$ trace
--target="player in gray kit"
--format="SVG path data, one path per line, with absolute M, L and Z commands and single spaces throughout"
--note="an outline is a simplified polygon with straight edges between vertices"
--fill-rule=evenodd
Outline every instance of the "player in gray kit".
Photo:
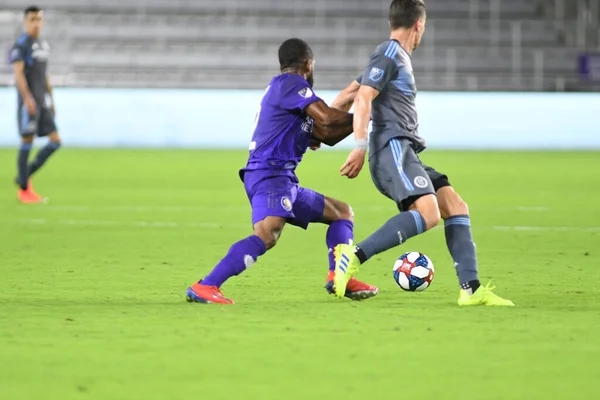
M 445 221 L 445 231 L 448 248 L 454 260 L 460 286 L 458 304 L 462 306 L 477 305 L 514 306 L 511 301 L 503 299 L 492 292 L 493 287 L 481 285 L 479 280 L 475 245 L 472 238 L 469 213 L 467 205 L 451 186 L 447 176 L 422 163 L 417 155 L 426 148 L 426 141 L 418 135 L 418 121 L 415 100 L 417 93 L 413 72 L 411 56 L 412 51 L 418 47 L 425 29 L 426 17 L 424 0 L 393 0 L 390 7 L 389 22 L 391 30 L 390 40 L 380 44 L 372 55 L 364 72 L 358 79 L 340 93 L 332 106 L 346 112 L 354 105 L 354 130 L 356 145 L 341 168 L 342 175 L 352 179 L 357 177 L 363 166 L 367 148 L 370 147 L 369 162 L 372 179 L 378 190 L 396 203 L 400 213 L 391 218 L 378 230 L 357 245 L 338 245 L 334 250 L 336 261 L 334 287 L 337 297 L 343 297 L 347 280 L 358 271 L 360 265 L 375 255 L 402 244 L 410 238 L 437 226 L 442 217 Z M 369 146 L 367 146 L 368 126 L 371 117 L 373 125 Z
M 13 65 L 14 72 L 18 94 L 18 107 L 17 114 L 21 144 L 18 154 L 17 164 L 18 172 L 15 182 L 19 186 L 18 197 L 22 203 L 31 204 L 40 203 L 44 201 L 42 197 L 35 193 L 31 185 L 30 177 L 43 166 L 46 161 L 60 146 L 60 138 L 54 120 L 54 105 L 52 95 L 52 88 L 46 72 L 50 48 L 47 42 L 39 37 L 43 22 L 43 13 L 38 7 L 30 6 L 24 12 L 24 24 L 26 32 L 17 39 L 10 53 L 10 61 Z M 29 156 L 35 136 L 49 138 L 48 144 L 40 149 L 33 161 L 28 164 Z

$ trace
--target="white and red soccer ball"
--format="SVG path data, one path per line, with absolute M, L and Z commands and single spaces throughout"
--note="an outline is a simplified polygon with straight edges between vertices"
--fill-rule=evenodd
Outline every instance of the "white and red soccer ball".
M 416 252 L 409 252 L 398 258 L 393 267 L 393 275 L 396 282 L 404 291 L 423 291 L 430 286 L 434 277 L 434 267 L 432 261 L 424 254 Z

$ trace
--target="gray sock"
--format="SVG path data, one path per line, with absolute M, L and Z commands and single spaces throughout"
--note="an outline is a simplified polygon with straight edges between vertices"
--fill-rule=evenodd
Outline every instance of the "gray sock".
M 17 164 L 17 170 L 18 172 L 17 181 L 19 185 L 22 190 L 27 190 L 27 183 L 29 178 L 28 167 L 27 165 L 32 144 L 30 143 L 22 143 L 18 153 Z
M 42 167 L 49 157 L 60 147 L 60 143 L 51 141 L 45 146 L 39 150 L 34 160 L 29 166 L 29 176 L 33 175 L 38 169 Z
M 471 287 L 479 284 L 476 251 L 472 236 L 469 215 L 458 215 L 445 220 L 445 233 L 447 245 L 455 264 L 457 275 L 462 288 L 466 290 L 470 288 L 476 291 L 477 287 Z
M 412 237 L 423 233 L 426 229 L 426 223 L 420 212 L 414 211 L 403 212 L 391 218 L 378 230 L 366 239 L 358 244 L 357 247 L 361 253 L 359 259 L 363 262 L 375 255 L 402 244 Z

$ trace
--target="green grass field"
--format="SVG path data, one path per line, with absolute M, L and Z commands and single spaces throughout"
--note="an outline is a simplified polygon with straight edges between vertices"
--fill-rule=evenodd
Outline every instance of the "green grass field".
M 324 226 L 313 226 L 306 232 L 287 226 L 279 245 L 243 275 L 225 284 L 224 293 L 238 302 L 233 306 L 208 306 L 184 302 L 185 287 L 208 272 L 234 242 L 250 233 L 250 210 L 236 171 L 245 162 L 246 152 L 198 151 L 91 151 L 63 149 L 34 180 L 38 192 L 51 198 L 46 206 L 18 206 L 11 180 L 14 174 L 14 150 L 0 150 L 0 264 L 0 399 L 161 399 L 485 399 L 597 399 L 600 394 L 600 153 L 425 153 L 423 160 L 448 174 L 471 208 L 483 282 L 493 278 L 498 293 L 516 302 L 516 309 L 457 308 L 458 289 L 452 262 L 446 250 L 443 229 L 437 229 L 377 257 L 364 266 L 360 278 L 381 287 L 381 295 L 364 303 L 336 300 L 323 290 L 327 264 Z M 308 154 L 299 171 L 302 184 L 351 203 L 356 213 L 356 238 L 364 238 L 395 212 L 394 204 L 377 193 L 366 170 L 356 182 L 340 178 L 337 171 L 347 153 L 320 152 Z M 428 254 L 437 268 L 433 286 L 422 294 L 405 294 L 394 284 L 390 269 L 396 257 L 410 249 Z

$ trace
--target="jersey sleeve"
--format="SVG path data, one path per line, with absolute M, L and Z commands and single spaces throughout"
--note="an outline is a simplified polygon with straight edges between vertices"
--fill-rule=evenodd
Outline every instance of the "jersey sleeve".
M 26 52 L 27 54 L 26 48 L 24 43 L 15 43 L 12 48 L 9 56 L 9 60 L 11 64 L 16 63 L 14 62 L 25 61 L 26 59 Z
M 281 108 L 290 111 L 302 112 L 311 104 L 321 100 L 314 92 L 306 80 L 299 75 L 291 76 L 282 82 L 280 90 L 280 104 Z
M 388 83 L 396 78 L 398 71 L 398 67 L 395 61 L 383 54 L 377 54 L 372 56 L 368 65 L 365 69 L 361 77 L 357 80 L 360 84 L 372 87 L 381 92 Z

